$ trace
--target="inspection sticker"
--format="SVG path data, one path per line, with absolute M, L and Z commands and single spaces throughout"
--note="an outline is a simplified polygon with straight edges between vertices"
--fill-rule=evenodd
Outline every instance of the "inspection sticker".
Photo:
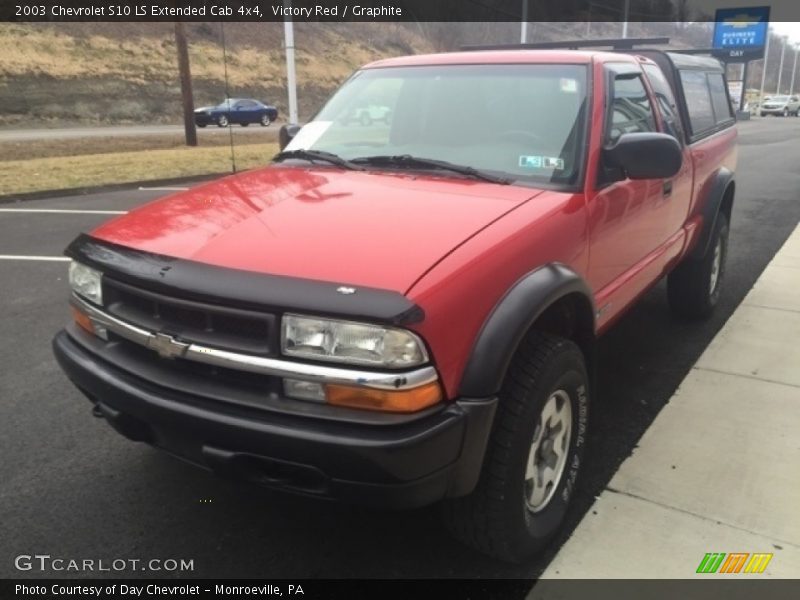
M 578 83 L 576 79 L 568 78 L 560 78 L 560 88 L 561 92 L 568 93 L 577 93 L 578 89 Z
M 525 155 L 519 155 L 519 166 L 525 168 L 542 168 L 543 157 L 539 156 Z
M 564 159 L 557 157 L 546 157 L 534 155 L 519 155 L 519 167 L 524 168 L 539 168 L 560 170 L 564 170 Z
M 544 168 L 550 168 L 558 170 L 564 170 L 564 159 L 557 157 L 544 157 Z

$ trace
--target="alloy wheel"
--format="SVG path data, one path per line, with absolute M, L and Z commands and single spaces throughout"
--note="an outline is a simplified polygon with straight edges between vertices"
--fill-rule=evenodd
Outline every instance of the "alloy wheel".
M 552 393 L 546 402 L 540 414 L 527 460 L 525 478 L 525 497 L 527 508 L 534 513 L 543 510 L 551 500 L 564 474 L 571 439 L 572 419 L 572 408 L 570 398 L 567 392 L 561 389 Z

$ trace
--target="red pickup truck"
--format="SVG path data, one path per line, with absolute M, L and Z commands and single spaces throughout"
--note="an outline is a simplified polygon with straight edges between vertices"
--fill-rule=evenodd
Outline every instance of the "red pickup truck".
M 655 51 L 604 52 L 525 49 L 462 52 L 381 60 L 355 72 L 308 125 L 283 129 L 285 147 L 270 164 L 151 202 L 78 237 L 69 245 L 72 322 L 54 338 L 54 353 L 69 378 L 93 403 L 93 412 L 129 439 L 146 442 L 220 474 L 302 494 L 401 508 L 441 502 L 446 523 L 460 540 L 496 557 L 518 562 L 543 547 L 561 524 L 574 492 L 586 444 L 594 377 L 596 340 L 647 290 L 667 275 L 670 307 L 685 318 L 709 316 L 721 293 L 734 191 L 737 133 L 722 66 L 714 59 Z M 367 102 L 389 107 L 392 119 L 355 124 L 347 115 Z

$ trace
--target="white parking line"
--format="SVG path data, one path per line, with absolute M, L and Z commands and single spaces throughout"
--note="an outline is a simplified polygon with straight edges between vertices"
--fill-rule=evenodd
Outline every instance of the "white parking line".
M 65 262 L 72 260 L 68 257 L 38 256 L 14 255 L 0 255 L 0 260 L 11 260 L 34 261 L 57 262 Z
M 99 210 L 62 209 L 29 209 L 7 208 L 0 208 L 0 213 L 27 213 L 72 214 L 106 214 L 110 215 L 119 214 L 127 214 L 127 211 Z
M 139 191 L 184 191 L 190 189 L 189 187 L 138 187 Z

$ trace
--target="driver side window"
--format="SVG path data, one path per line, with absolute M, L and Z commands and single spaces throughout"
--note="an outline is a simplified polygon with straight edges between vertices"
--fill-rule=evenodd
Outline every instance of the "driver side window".
M 611 99 L 610 119 L 607 125 L 605 138 L 606 145 L 613 145 L 624 133 L 651 132 L 656 131 L 652 107 L 643 82 L 640 75 L 623 74 L 615 77 L 613 95 Z

